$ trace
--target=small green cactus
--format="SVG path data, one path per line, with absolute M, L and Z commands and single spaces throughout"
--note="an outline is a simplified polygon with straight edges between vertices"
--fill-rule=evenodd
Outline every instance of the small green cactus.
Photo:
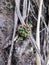
M 19 26 L 18 31 L 19 35 L 25 38 L 28 37 L 31 32 L 31 29 L 32 25 L 31 24 L 27 24 L 23 26 L 21 25 Z
M 21 41 L 25 38 L 29 37 L 29 36 L 31 32 L 31 30 L 32 24 L 27 24 L 23 26 L 21 25 L 19 25 L 18 30 L 19 36 L 17 40 L 15 41 L 17 42 Z

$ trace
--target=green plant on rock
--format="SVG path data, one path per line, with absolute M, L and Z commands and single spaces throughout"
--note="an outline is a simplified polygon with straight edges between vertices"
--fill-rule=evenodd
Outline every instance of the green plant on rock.
M 27 25 L 22 26 L 24 25 L 19 25 L 18 30 L 19 37 L 18 38 L 16 41 L 16 42 L 21 41 L 25 38 L 29 37 L 29 36 L 31 32 L 31 30 L 32 24 L 25 24 Z

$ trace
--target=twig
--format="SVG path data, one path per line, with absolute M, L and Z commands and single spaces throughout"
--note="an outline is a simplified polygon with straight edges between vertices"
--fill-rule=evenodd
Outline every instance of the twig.
M 39 34 L 40 30 L 40 22 L 42 11 L 43 0 L 41 0 L 40 3 L 38 16 L 37 28 L 36 35 L 37 46 L 38 46 L 40 52 L 40 32 Z M 36 56 L 37 60 L 36 62 L 37 64 L 38 65 L 38 64 L 41 65 L 41 60 L 39 55 L 38 52 Z
M 28 9 L 28 15 L 30 10 L 30 4 L 31 6 L 30 0 L 29 0 Z
M 7 65 L 11 65 L 11 61 L 13 49 L 14 41 L 15 34 L 17 25 L 18 18 L 15 10 L 15 14 L 14 25 L 14 29 L 12 41 L 11 47 L 8 59 L 8 61 Z
M 9 43 L 4 44 L 3 49 L 5 49 L 11 45 L 11 41 L 8 42 Z M 15 42 L 18 37 L 17 35 L 14 39 Z M 7 42 L 7 40 L 5 41 Z
M 40 53 L 40 49 L 38 48 L 37 43 L 33 37 L 31 33 L 30 37 L 31 39 L 30 38 L 31 42 L 32 44 L 33 42 L 34 47 L 35 45 L 36 50 L 39 55 L 42 62 L 44 65 L 44 61 Z
M 45 61 L 45 65 L 49 65 L 49 56 L 48 56 Z
M 23 18 L 25 21 L 27 10 L 27 0 L 24 0 L 23 3 Z
M 16 9 L 17 15 L 19 18 L 23 26 L 24 25 L 25 25 L 23 18 L 21 15 L 20 10 L 20 6 L 19 8 L 20 3 L 18 2 L 21 0 L 15 0 L 16 5 Z
M 36 23 L 38 20 L 34 14 L 35 14 L 35 12 L 33 8 L 33 7 L 31 2 L 32 11 L 30 10 L 32 12 L 33 11 L 34 13 L 32 13 L 32 15 L 36 21 Z M 46 29 L 47 29 L 47 31 L 49 31 L 46 23 L 45 23 L 45 20 L 43 15 L 41 17 L 42 18 L 42 21 L 44 23 Z M 44 8 L 46 7 L 43 4 Z M 44 4 L 44 3 L 43 3 Z

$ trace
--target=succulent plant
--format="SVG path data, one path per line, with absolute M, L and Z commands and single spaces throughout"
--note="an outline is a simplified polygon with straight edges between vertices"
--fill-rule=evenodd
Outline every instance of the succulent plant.
M 31 32 L 31 30 L 32 24 L 27 24 L 23 26 L 21 25 L 19 25 L 18 30 L 19 36 L 17 40 L 15 41 L 18 42 L 24 40 L 24 38 L 30 37 L 29 36 Z
M 19 35 L 23 37 L 24 38 L 28 37 L 30 35 L 31 31 L 32 24 L 31 26 L 31 24 L 27 24 L 23 26 L 21 24 L 18 28 L 18 31 Z

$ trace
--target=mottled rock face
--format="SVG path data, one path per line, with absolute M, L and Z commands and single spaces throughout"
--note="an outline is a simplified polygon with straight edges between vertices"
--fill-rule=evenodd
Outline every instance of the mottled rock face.
M 5 38 L 1 30 L 0 31 L 0 51 L 2 49 L 5 42 Z
M 13 12 L 14 14 L 13 9 L 14 8 L 10 9 L 11 4 L 12 6 L 13 4 L 12 5 L 13 0 L 9 1 L 11 0 L 0 0 L 0 28 L 1 26 L 3 31 L 4 30 L 6 32 L 8 32 L 8 35 L 11 35 L 13 26 Z M 6 29 L 8 30 L 5 30 Z
M 0 49 L 3 48 L 3 44 L 5 43 L 5 37 L 2 31 L 1 32 L 1 28 L 2 28 L 4 23 L 4 19 L 3 15 L 0 14 Z
M 4 59 L 4 55 L 2 51 L 0 49 L 0 65 L 5 65 Z
M 3 22 L 0 18 L 0 28 L 1 26 L 2 28 Z
M 13 10 L 9 10 L 9 8 L 7 7 L 9 7 L 7 3 L 8 3 L 9 0 L 0 0 L 0 65 L 5 65 L 4 55 L 4 51 L 3 48 L 5 43 L 6 45 L 5 41 L 6 43 L 6 39 L 9 35 L 11 39 L 11 37 L 13 28 Z
M 3 27 L 4 19 L 3 15 L 0 14 L 0 28 Z
M 5 42 L 5 39 L 3 34 L 0 28 L 0 65 L 5 65 L 4 58 L 4 56 L 3 49 L 2 49 Z

